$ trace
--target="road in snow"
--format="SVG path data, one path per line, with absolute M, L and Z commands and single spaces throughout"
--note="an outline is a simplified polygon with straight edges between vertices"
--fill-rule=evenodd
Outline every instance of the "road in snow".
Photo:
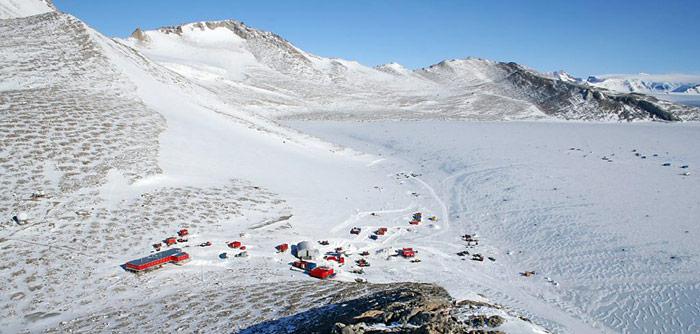
M 442 220 L 430 234 L 423 231 L 403 232 L 391 242 L 401 241 L 418 248 L 424 261 L 403 271 L 379 265 L 385 272 L 369 272 L 369 279 L 390 280 L 405 278 L 439 282 L 457 296 L 477 292 L 527 313 L 554 330 L 566 332 L 590 332 L 594 328 L 603 332 L 696 332 L 700 330 L 700 285 L 698 259 L 700 227 L 697 223 L 700 212 L 700 178 L 695 173 L 700 157 L 695 144 L 700 142 L 700 126 L 693 124 L 483 123 L 425 121 L 360 123 L 344 122 L 293 122 L 291 126 L 328 141 L 382 156 L 386 160 L 373 166 L 395 171 L 409 170 L 422 176 L 406 179 Z M 477 252 L 496 258 L 496 262 L 462 261 L 454 254 L 463 248 L 458 235 L 477 232 L 482 240 Z M 532 269 L 538 274 L 531 278 L 519 277 L 518 272 Z

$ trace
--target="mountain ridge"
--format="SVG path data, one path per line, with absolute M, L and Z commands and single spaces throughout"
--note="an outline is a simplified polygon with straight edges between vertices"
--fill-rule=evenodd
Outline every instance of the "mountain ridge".
M 663 101 L 651 96 L 628 95 L 579 82 L 563 71 L 559 77 L 539 72 L 522 65 L 472 57 L 446 60 L 418 69 L 410 70 L 397 63 L 369 67 L 356 62 L 335 58 L 324 58 L 301 50 L 279 35 L 250 27 L 236 20 L 198 22 L 144 31 L 137 29 L 130 38 L 118 40 L 171 69 L 213 90 L 220 90 L 224 99 L 252 107 L 261 106 L 255 101 L 243 102 L 245 95 L 256 96 L 258 101 L 266 101 L 268 117 L 340 119 L 412 119 L 432 117 L 479 120 L 538 119 L 603 120 L 660 120 L 671 121 L 700 119 L 700 110 Z

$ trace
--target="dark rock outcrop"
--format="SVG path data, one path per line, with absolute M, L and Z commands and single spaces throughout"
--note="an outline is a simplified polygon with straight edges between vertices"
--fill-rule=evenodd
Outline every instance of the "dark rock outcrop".
M 319 307 L 288 317 L 255 325 L 240 333 L 271 333 L 281 330 L 287 333 L 327 333 L 340 334 L 417 333 L 469 333 L 471 325 L 460 322 L 454 314 L 455 302 L 443 288 L 430 284 L 403 283 L 405 284 L 386 285 L 386 289 L 371 293 L 363 297 Z M 488 324 L 493 323 L 487 319 Z

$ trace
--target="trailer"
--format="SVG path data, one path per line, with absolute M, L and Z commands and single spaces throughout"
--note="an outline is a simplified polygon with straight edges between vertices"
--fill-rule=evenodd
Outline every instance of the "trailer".
M 317 267 L 315 263 L 301 260 L 299 261 L 295 261 L 292 263 L 292 267 L 300 269 L 305 271 L 307 270 L 311 270 Z
M 179 248 L 175 248 L 160 252 L 138 259 L 127 262 L 124 266 L 126 270 L 134 272 L 144 272 L 157 269 L 167 263 L 182 264 L 186 262 L 190 259 L 189 254 L 183 251 Z

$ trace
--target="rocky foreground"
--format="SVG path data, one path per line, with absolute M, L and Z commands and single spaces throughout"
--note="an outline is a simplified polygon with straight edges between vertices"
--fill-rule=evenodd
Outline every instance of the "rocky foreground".
M 341 292 L 334 296 L 330 303 L 279 319 L 260 323 L 241 331 L 240 333 L 323 333 L 346 334 L 412 333 L 505 333 L 501 327 L 509 319 L 515 322 L 530 322 L 525 318 L 512 316 L 506 313 L 498 306 L 485 303 L 469 301 L 456 301 L 442 288 L 432 284 L 403 283 L 399 284 L 373 285 L 374 292 L 358 297 Z

